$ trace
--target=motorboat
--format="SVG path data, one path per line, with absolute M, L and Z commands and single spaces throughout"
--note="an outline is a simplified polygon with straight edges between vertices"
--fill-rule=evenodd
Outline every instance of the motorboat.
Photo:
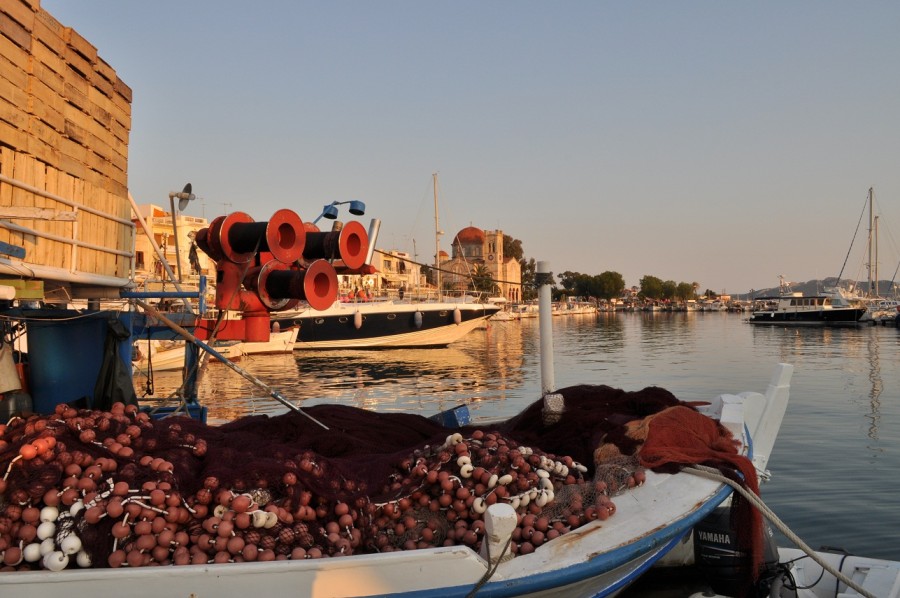
M 397 301 L 346 302 L 337 301 L 326 309 L 318 310 L 307 307 L 295 310 L 278 312 L 272 320 L 282 328 L 299 326 L 299 333 L 294 347 L 298 350 L 329 349 L 419 348 L 447 346 L 480 327 L 484 326 L 489 318 L 501 310 L 498 304 L 467 301 L 405 302 Z
M 855 305 L 845 301 L 838 294 L 828 293 L 808 295 L 798 292 L 793 292 L 775 297 L 758 298 L 770 302 L 768 308 L 752 312 L 748 320 L 750 324 L 759 325 L 794 326 L 858 326 L 867 309 L 863 306 Z

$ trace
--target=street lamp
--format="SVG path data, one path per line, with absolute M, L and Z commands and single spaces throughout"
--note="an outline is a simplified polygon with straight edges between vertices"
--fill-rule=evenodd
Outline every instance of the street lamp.
M 351 200 L 347 201 L 334 201 L 329 204 L 324 206 L 322 212 L 311 224 L 315 224 L 323 217 L 333 220 L 337 218 L 338 214 L 338 210 L 336 206 L 340 205 L 349 204 L 349 212 L 354 215 L 360 216 L 365 214 L 365 206 L 364 202 L 357 200 Z
M 187 183 L 181 192 L 170 192 L 169 195 L 175 244 L 176 260 L 178 279 L 179 284 L 182 280 L 177 224 L 177 214 L 175 209 L 174 200 L 179 198 L 179 210 L 184 210 L 190 201 L 195 199 L 195 195 L 192 192 L 192 187 L 191 183 Z

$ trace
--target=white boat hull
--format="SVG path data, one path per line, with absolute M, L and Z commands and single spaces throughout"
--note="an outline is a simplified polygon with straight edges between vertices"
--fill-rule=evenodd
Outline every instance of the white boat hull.
M 336 303 L 328 309 L 319 311 L 308 309 L 292 312 L 279 313 L 275 320 L 283 327 L 296 325 L 301 328 L 294 349 L 312 350 L 444 347 L 457 341 L 474 330 L 486 326 L 489 318 L 499 311 L 499 307 L 492 304 L 462 303 L 396 303 L 388 301 L 368 303 Z

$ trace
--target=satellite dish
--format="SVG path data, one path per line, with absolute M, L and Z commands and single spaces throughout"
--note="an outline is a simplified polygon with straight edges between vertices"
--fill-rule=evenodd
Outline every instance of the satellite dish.
M 182 193 L 179 196 L 179 211 L 184 211 L 188 204 L 190 200 L 194 199 L 192 192 L 192 187 L 191 183 L 187 183 L 184 188 Z

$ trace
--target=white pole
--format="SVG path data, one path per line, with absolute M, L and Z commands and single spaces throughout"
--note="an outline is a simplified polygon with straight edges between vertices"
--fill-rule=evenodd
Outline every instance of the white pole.
M 541 365 L 542 396 L 552 393 L 555 389 L 553 354 L 551 293 L 552 279 L 548 262 L 540 261 L 536 265 L 536 281 L 538 285 L 539 301 L 539 325 Z

